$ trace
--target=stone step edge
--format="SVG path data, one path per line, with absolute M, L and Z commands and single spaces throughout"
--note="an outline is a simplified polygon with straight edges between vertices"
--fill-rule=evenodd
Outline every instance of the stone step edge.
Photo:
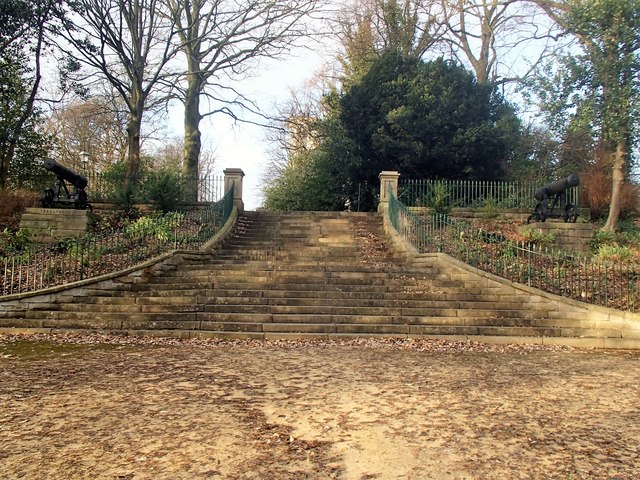
M 140 337 L 185 339 L 254 340 L 271 340 L 310 341 L 317 340 L 332 341 L 383 338 L 448 340 L 454 342 L 472 342 L 501 345 L 514 344 L 531 344 L 557 346 L 585 349 L 640 349 L 640 339 L 616 338 L 583 338 L 561 337 L 532 337 L 477 335 L 420 335 L 402 334 L 390 335 L 376 334 L 372 335 L 356 334 L 320 334 L 245 332 L 223 332 L 188 330 L 122 330 L 118 331 L 108 330 L 44 328 L 0 328 L 0 334 L 23 335 L 33 334 L 78 335 L 113 335 L 119 337 Z
M 570 338 L 607 338 L 624 339 L 630 341 L 640 340 L 640 332 L 622 327 L 606 329 L 596 329 L 585 327 L 554 325 L 520 324 L 516 321 L 503 324 L 478 321 L 457 322 L 437 321 L 422 323 L 363 321 L 366 317 L 349 322 L 333 321 L 329 318 L 307 323 L 302 319 L 290 318 L 283 321 L 273 318 L 265 318 L 257 315 L 252 318 L 248 316 L 242 321 L 222 317 L 198 320 L 194 318 L 168 318 L 155 320 L 144 318 L 118 318 L 118 317 L 88 320 L 68 318 L 44 318 L 40 317 L 4 319 L 0 320 L 0 329 L 82 329 L 92 331 L 118 331 L 157 330 L 168 331 L 179 330 L 204 332 L 209 331 L 242 332 L 240 331 L 295 333 L 306 332 L 380 334 L 452 335 L 459 334 L 489 336 L 508 336 Z

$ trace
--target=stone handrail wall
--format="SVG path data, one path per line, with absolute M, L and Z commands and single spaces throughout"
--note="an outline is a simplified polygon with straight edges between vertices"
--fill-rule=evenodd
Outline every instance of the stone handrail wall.
M 523 285 L 473 267 L 444 253 L 421 253 L 395 230 L 387 207 L 382 210 L 384 228 L 394 249 L 407 265 L 418 266 L 435 257 L 443 270 L 453 272 L 466 285 L 474 285 L 491 286 L 495 288 L 506 287 L 539 301 L 552 302 L 558 319 L 577 328 L 589 328 L 594 332 L 594 336 L 589 338 L 556 338 L 549 340 L 555 344 L 573 346 L 597 348 L 619 348 L 640 349 L 640 314 L 584 303 Z

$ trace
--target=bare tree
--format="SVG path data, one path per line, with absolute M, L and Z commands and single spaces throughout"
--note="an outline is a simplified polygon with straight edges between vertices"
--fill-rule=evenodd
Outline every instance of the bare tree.
M 350 74 L 349 70 L 364 60 L 365 62 L 384 50 L 395 49 L 399 51 L 406 57 L 420 58 L 438 42 L 444 30 L 440 17 L 440 6 L 433 0 L 355 0 L 347 6 L 338 17 L 338 34 L 345 53 L 343 61 L 348 77 Z
M 90 164 L 86 166 L 88 176 L 94 174 L 117 162 L 125 161 L 127 153 L 127 120 L 126 107 L 116 100 L 120 98 L 109 95 L 102 95 L 85 100 L 77 99 L 61 108 L 57 107 L 52 113 L 47 125 L 49 131 L 56 137 L 58 154 L 63 164 L 79 171 L 85 166 L 80 164 L 80 151 L 88 152 Z
M 442 10 L 442 20 L 446 26 L 447 34 L 443 39 L 448 46 L 452 56 L 473 69 L 479 84 L 483 85 L 503 83 L 521 80 L 533 71 L 540 61 L 547 56 L 549 47 L 555 44 L 558 32 L 553 30 L 553 24 L 547 21 L 541 9 L 526 0 L 439 0 Z M 515 63 L 521 64 L 528 62 L 526 71 L 516 74 Z M 534 53 L 528 55 L 528 50 Z
M 380 52 L 391 48 L 399 51 L 407 57 L 421 58 L 428 54 L 445 54 L 472 68 L 480 85 L 493 85 L 522 80 L 535 70 L 537 66 L 557 45 L 559 31 L 537 4 L 529 0 L 354 0 L 338 20 L 340 40 L 345 52 L 342 62 L 348 79 L 353 73 L 357 79 L 358 68 L 366 70 L 368 61 Z
M 287 101 L 278 106 L 278 110 L 267 135 L 267 140 L 271 146 L 269 153 L 269 160 L 265 172 L 264 183 L 269 184 L 273 179 L 281 176 L 286 169 L 295 167 L 295 158 L 316 148 L 320 141 L 315 127 L 317 122 L 324 118 L 326 112 L 322 100 L 323 91 L 327 91 L 326 76 L 319 72 L 299 87 L 290 89 Z
M 168 75 L 167 66 L 177 53 L 173 41 L 175 32 L 169 16 L 163 14 L 161 10 L 162 4 L 160 0 L 77 0 L 74 4 L 74 23 L 68 23 L 63 35 L 72 50 L 59 43 L 64 51 L 108 81 L 123 99 L 128 111 L 127 137 L 128 151 L 127 178 L 128 183 L 137 177 L 140 165 L 141 128 L 145 111 L 150 106 L 152 94 L 160 81 Z
M 254 102 L 229 84 L 228 80 L 241 78 L 247 75 L 260 59 L 277 57 L 287 53 L 299 41 L 307 39 L 311 33 L 310 24 L 314 13 L 320 10 L 324 0 L 164 0 L 177 26 L 181 49 L 186 58 L 186 71 L 184 75 L 184 83 L 180 84 L 178 95 L 185 108 L 184 121 L 185 134 L 184 157 L 184 170 L 189 183 L 187 191 L 193 200 L 197 192 L 196 184 L 201 146 L 200 122 L 204 117 L 219 113 L 225 113 L 236 119 L 238 109 L 256 110 Z M 204 94 L 208 102 L 208 111 L 202 112 L 201 99 Z

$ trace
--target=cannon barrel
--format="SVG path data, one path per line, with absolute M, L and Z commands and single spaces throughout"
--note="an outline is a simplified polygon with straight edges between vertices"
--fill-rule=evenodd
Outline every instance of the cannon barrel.
M 542 201 L 544 199 L 562 192 L 568 190 L 573 187 L 579 185 L 579 176 L 574 173 L 563 179 L 561 179 L 539 188 L 535 191 L 534 196 L 538 201 Z
M 73 185 L 79 190 L 83 189 L 87 186 L 88 182 L 87 178 L 60 164 L 52 159 L 46 159 L 44 162 L 44 168 L 49 171 L 53 173 L 59 177 L 69 182 Z

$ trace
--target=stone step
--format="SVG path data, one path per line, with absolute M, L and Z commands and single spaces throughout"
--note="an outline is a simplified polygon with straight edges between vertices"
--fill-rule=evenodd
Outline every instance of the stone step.
M 188 281 L 184 279 L 181 282 L 174 278 L 174 279 L 159 277 L 148 283 L 133 284 L 130 288 L 133 291 L 141 291 L 162 290 L 165 286 L 169 287 L 172 291 L 200 290 L 206 288 L 213 288 L 214 284 L 211 280 L 193 281 Z
M 303 323 L 299 324 L 293 323 L 265 323 L 263 326 L 263 331 L 266 332 L 291 333 L 336 333 L 336 324 L 328 323 Z
M 183 278 L 177 277 L 157 277 L 146 285 L 161 289 L 163 285 L 169 285 L 173 288 L 178 287 L 178 289 L 191 288 L 195 289 L 198 285 L 209 288 L 211 284 L 221 288 L 229 285 L 258 284 L 262 288 L 273 288 L 277 286 L 297 285 L 301 284 L 308 285 L 325 286 L 329 289 L 336 286 L 387 286 L 384 276 L 368 275 L 335 275 L 320 271 L 313 272 L 309 271 L 297 272 L 293 271 L 281 272 L 277 271 L 248 273 L 239 271 L 228 271 L 226 272 L 218 272 L 214 275 L 192 276 Z M 418 286 L 427 286 L 432 284 L 425 281 Z
M 488 293 L 484 293 L 480 290 L 475 294 L 453 291 L 446 293 L 440 291 L 415 293 L 410 291 L 396 290 L 390 290 L 384 287 L 378 288 L 373 291 L 367 291 L 366 289 L 346 290 L 331 289 L 325 290 L 316 289 L 312 290 L 283 289 L 236 289 L 224 287 L 175 290 L 171 289 L 161 290 L 151 288 L 147 285 L 137 285 L 136 290 L 115 292 L 102 296 L 100 291 L 86 300 L 92 302 L 116 304 L 129 297 L 141 298 L 148 297 L 183 297 L 192 299 L 199 296 L 216 297 L 263 297 L 267 299 L 290 299 L 294 300 L 303 299 L 362 299 L 366 300 L 375 299 L 382 301 L 424 301 L 477 302 L 481 303 L 509 301 L 514 296 Z M 524 302 L 523 306 L 532 305 L 534 309 L 539 307 L 536 302 Z M 143 291 L 138 287 L 148 287 Z
M 386 272 L 376 271 L 366 266 L 347 270 L 330 266 L 323 266 L 323 268 L 315 268 L 307 270 L 302 270 L 283 268 L 276 266 L 256 265 L 256 268 L 248 268 L 242 264 L 235 266 L 226 266 L 218 268 L 196 267 L 169 272 L 160 278 L 173 278 L 188 279 L 225 277 L 259 276 L 270 276 L 274 278 L 287 277 L 339 278 L 391 278 L 402 278 L 403 274 L 395 272 Z M 433 276 L 423 272 L 418 279 L 417 274 L 412 277 L 412 280 L 429 279 Z
M 317 270 L 336 271 L 341 270 L 359 272 L 369 272 L 376 271 L 376 267 L 368 263 L 362 261 L 346 262 L 338 259 L 332 260 L 320 259 L 308 259 L 295 261 L 291 260 L 280 260 L 276 259 L 268 260 L 246 259 L 235 259 L 217 259 L 206 265 L 193 265 L 194 271 L 197 269 L 203 272 L 213 272 L 219 269 L 244 269 L 248 271 L 263 270 L 290 270 L 294 271 L 307 270 Z M 185 276 L 189 274 L 189 270 L 186 265 L 169 275 L 178 276 Z M 408 273 L 424 273 L 430 270 L 436 272 L 436 266 L 426 268 L 419 270 L 412 270 Z M 391 266 L 386 269 L 390 272 L 400 271 L 400 267 Z
M 246 314 L 215 312 L 203 312 L 198 314 L 198 319 L 202 321 L 203 326 L 208 322 L 231 322 L 238 321 L 242 322 L 259 323 L 272 322 L 272 315 L 270 314 L 250 313 Z
M 358 265 L 370 260 L 370 258 L 366 258 L 356 252 L 309 252 L 305 253 L 300 251 L 278 252 L 266 250 L 253 250 L 240 253 L 230 252 L 218 255 L 215 260 L 223 260 L 228 262 L 239 261 L 258 261 L 291 263 L 298 262 L 313 261 L 327 263 L 350 265 Z
M 264 323 L 263 321 L 240 321 L 236 322 L 232 321 L 230 322 L 220 321 L 201 321 L 200 327 L 199 331 L 210 331 L 233 332 L 262 332 Z
M 372 314 L 388 316 L 438 316 L 494 318 L 495 323 L 500 323 L 504 317 L 531 318 L 542 316 L 549 317 L 549 308 L 544 304 L 531 303 L 526 309 L 518 309 L 523 305 L 519 302 L 508 302 L 439 300 L 405 299 L 390 295 L 388 299 L 381 299 L 376 295 L 335 293 L 335 296 L 319 295 L 311 296 L 307 291 L 303 297 L 294 297 L 296 291 L 286 296 L 265 296 L 263 291 L 233 291 L 223 296 L 200 291 L 190 296 L 150 296 L 95 297 L 89 302 L 81 303 L 61 303 L 57 309 L 62 312 L 139 313 L 197 312 L 278 313 L 332 314 L 347 315 Z
M 209 282 L 205 284 L 176 283 L 154 284 L 147 283 L 128 285 L 121 290 L 106 291 L 102 290 L 88 291 L 87 294 L 93 298 L 108 298 L 154 296 L 175 297 L 182 296 L 191 297 L 201 295 L 239 296 L 261 296 L 272 298 L 361 298 L 399 299 L 460 301 L 476 302 L 481 301 L 508 302 L 513 299 L 513 292 L 500 287 L 475 287 L 430 285 L 414 286 L 379 284 L 374 285 L 306 284 L 302 283 L 286 284 L 244 281 L 238 282 L 229 280 L 224 282 Z M 522 308 L 528 308 L 530 304 L 535 305 L 536 301 L 522 301 Z M 557 318 L 564 318 L 563 314 Z
M 32 316 L 18 319 L 0 319 L 0 328 L 29 328 L 70 330 L 68 329 L 131 330 L 167 331 L 173 330 L 194 332 L 188 336 L 217 332 L 238 332 L 323 333 L 350 334 L 361 336 L 370 336 L 384 334 L 394 334 L 414 336 L 454 336 L 459 335 L 484 337 L 552 337 L 570 339 L 617 339 L 637 346 L 640 342 L 640 334 L 635 330 L 598 329 L 551 327 L 538 326 L 534 324 L 529 325 L 493 326 L 480 323 L 472 324 L 448 323 L 441 318 L 436 321 L 417 324 L 404 322 L 386 323 L 383 318 L 373 316 L 345 317 L 343 323 L 338 316 L 301 316 L 281 315 L 267 316 L 254 314 L 238 316 L 218 314 L 198 314 L 197 319 L 192 316 L 170 314 L 160 315 L 115 315 L 111 317 L 94 318 L 63 316 L 56 318 L 49 317 L 41 318 Z
M 227 304 L 211 304 L 202 306 L 203 311 L 209 313 L 228 313 L 243 314 L 247 313 L 262 314 L 270 314 L 274 311 L 270 305 L 262 304 L 241 305 Z
M 319 251 L 317 252 L 332 251 L 358 252 L 361 250 L 351 241 L 340 241 L 330 237 L 318 236 L 316 239 L 312 240 L 305 236 L 298 239 L 285 239 L 275 240 L 271 238 L 257 239 L 236 239 L 235 243 L 224 250 L 228 252 L 243 252 L 246 250 L 265 250 L 288 251 L 297 250 L 307 252 Z
M 334 284 L 343 281 L 347 283 L 359 283 L 384 282 L 391 287 L 401 286 L 410 287 L 430 286 L 436 283 L 441 285 L 448 282 L 452 285 L 458 283 L 463 279 L 455 275 L 435 272 L 407 275 L 391 271 L 372 271 L 370 267 L 363 266 L 357 269 L 343 270 L 328 267 L 303 270 L 280 269 L 276 267 L 272 268 L 261 268 L 249 269 L 240 266 L 233 268 L 181 270 L 167 273 L 163 276 L 151 279 L 150 283 L 156 284 L 195 283 L 199 282 L 208 283 L 212 281 L 221 282 L 226 280 L 235 281 L 248 281 L 253 279 L 268 280 L 283 283 L 304 279 L 311 283 L 325 282 L 329 284 Z

